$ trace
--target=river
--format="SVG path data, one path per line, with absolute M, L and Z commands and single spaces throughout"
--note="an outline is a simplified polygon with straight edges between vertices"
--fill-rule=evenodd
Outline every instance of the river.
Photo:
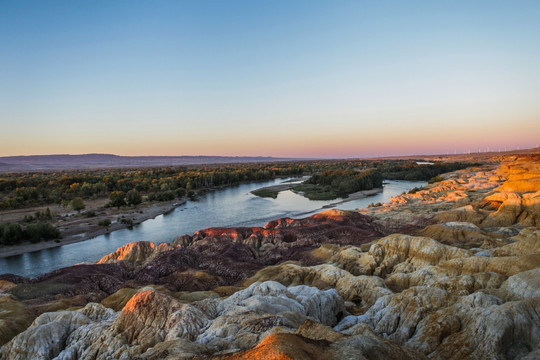
M 276 179 L 271 181 L 244 184 L 208 192 L 199 196 L 197 201 L 190 201 L 171 212 L 146 221 L 129 229 L 124 229 L 81 242 L 11 257 L 0 259 L 0 274 L 11 273 L 27 277 L 34 277 L 64 267 L 83 262 L 95 262 L 105 255 L 128 243 L 135 241 L 151 241 L 156 243 L 171 242 L 179 236 L 185 234 L 192 234 L 198 230 L 210 227 L 262 226 L 271 220 L 283 217 L 301 218 L 320 212 L 324 206 L 339 200 L 313 201 L 289 191 L 280 192 L 276 199 L 256 197 L 249 192 L 262 187 L 279 184 L 288 179 Z M 373 202 L 387 202 L 391 197 L 413 188 L 424 186 L 426 182 L 394 181 L 386 181 L 382 192 L 373 196 L 339 204 L 337 208 L 347 210 L 366 207 Z

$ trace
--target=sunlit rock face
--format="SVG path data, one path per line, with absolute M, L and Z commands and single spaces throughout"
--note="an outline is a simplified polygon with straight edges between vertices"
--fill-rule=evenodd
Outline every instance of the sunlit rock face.
M 128 266 L 133 267 L 144 264 L 152 259 L 161 252 L 171 250 L 174 248 L 166 244 L 161 244 L 158 246 L 151 242 L 144 242 L 135 242 L 127 244 L 116 251 L 107 255 L 97 262 L 99 264 L 122 262 Z
M 229 241 L 239 244 L 250 246 L 258 257 L 265 258 L 266 263 L 289 259 L 285 254 L 289 253 L 291 249 L 296 249 L 309 247 L 314 248 L 326 243 L 345 244 L 352 244 L 359 245 L 381 237 L 388 234 L 384 228 L 371 221 L 370 217 L 351 211 L 328 210 L 307 218 L 297 220 L 286 218 L 271 221 L 263 227 L 235 228 L 211 228 L 198 231 L 192 237 L 182 236 L 172 243 L 176 246 L 191 246 L 202 245 L 208 242 Z
M 413 194 L 405 194 L 395 197 L 388 203 L 381 207 L 362 210 L 361 213 L 373 215 L 381 223 L 401 223 L 417 221 L 420 214 L 426 217 L 434 217 L 437 223 L 447 222 L 467 222 L 478 226 L 482 229 L 496 227 L 525 226 L 539 226 L 540 216 L 539 200 L 540 196 L 540 161 L 538 155 L 525 156 L 499 159 L 503 164 L 467 169 L 443 175 L 444 180 L 433 184 L 427 185 L 424 189 Z
M 156 245 L 146 242 L 128 244 L 102 259 L 99 264 L 88 264 L 62 269 L 33 280 L 4 275 L 0 280 L 0 339 L 5 344 L 0 350 L 0 359 L 457 359 L 540 359 L 540 300 L 539 157 L 501 158 L 502 163 L 445 174 L 444 179 L 413 194 L 402 194 L 383 206 L 350 212 L 332 210 L 304 219 L 277 219 L 260 228 L 210 228 L 177 239 L 172 245 Z

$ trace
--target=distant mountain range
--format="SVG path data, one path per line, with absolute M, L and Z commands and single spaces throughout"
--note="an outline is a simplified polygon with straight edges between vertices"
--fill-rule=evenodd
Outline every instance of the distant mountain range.
M 137 167 L 183 166 L 188 165 L 242 163 L 271 162 L 278 161 L 307 160 L 305 159 L 266 157 L 222 156 L 122 156 L 111 154 L 86 154 L 76 155 L 61 154 L 57 155 L 37 155 L 0 157 L 0 172 L 29 171 L 56 170 L 83 169 L 108 168 Z

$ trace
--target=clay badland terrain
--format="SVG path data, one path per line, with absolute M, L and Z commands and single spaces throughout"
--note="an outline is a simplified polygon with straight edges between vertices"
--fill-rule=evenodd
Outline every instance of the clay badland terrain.
M 98 263 L 73 266 L 31 279 L 10 275 L 0 275 L 0 359 L 427 359 L 540 359 L 540 155 L 500 156 L 487 165 L 442 175 L 444 179 L 412 194 L 404 194 L 381 206 L 355 211 L 329 210 L 305 219 L 278 219 L 261 228 L 214 228 L 202 230 L 192 236 L 182 235 L 173 244 L 131 243 L 102 258 Z

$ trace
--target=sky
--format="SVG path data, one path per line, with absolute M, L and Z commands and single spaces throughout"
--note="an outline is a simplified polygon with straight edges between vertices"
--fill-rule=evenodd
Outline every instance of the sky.
M 540 1 L 348 1 L 288 0 L 234 1 L 0 1 L 0 155 L 111 153 L 122 155 L 222 155 L 338 158 L 392 155 L 454 153 L 536 147 L 540 141 Z

